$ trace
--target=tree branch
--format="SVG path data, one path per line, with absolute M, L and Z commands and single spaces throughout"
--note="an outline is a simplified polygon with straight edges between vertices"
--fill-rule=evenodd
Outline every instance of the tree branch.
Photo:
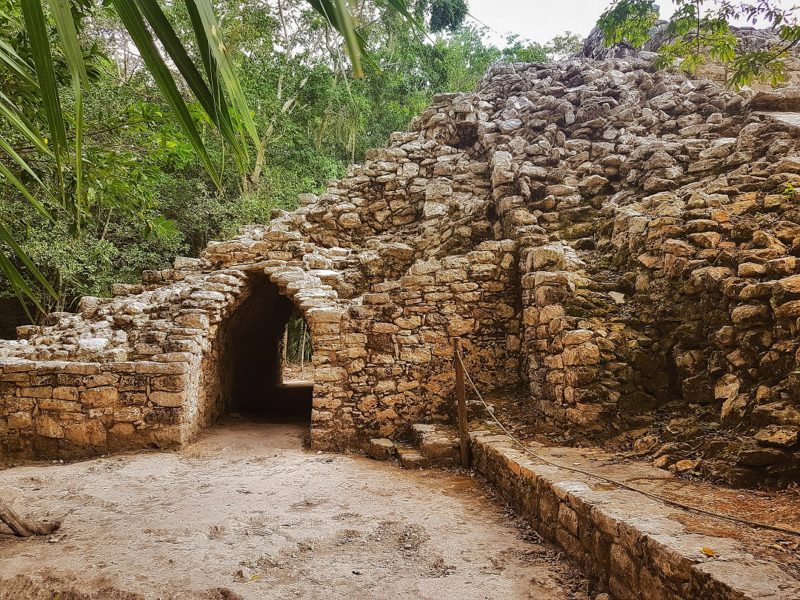
M 17 537 L 30 537 L 36 535 L 50 535 L 60 527 L 61 523 L 57 521 L 53 522 L 39 522 L 24 518 L 17 515 L 4 503 L 0 500 L 0 522 L 5 523 Z

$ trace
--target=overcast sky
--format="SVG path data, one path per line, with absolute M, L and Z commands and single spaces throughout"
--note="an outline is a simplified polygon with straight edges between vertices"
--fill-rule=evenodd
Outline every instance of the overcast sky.
M 600 15 L 612 0 L 468 0 L 471 14 L 492 30 L 492 38 L 498 42 L 497 38 L 508 32 L 515 33 L 530 40 L 543 43 L 568 30 L 583 36 L 587 35 Z M 675 5 L 669 0 L 663 0 L 659 3 L 664 19 L 674 12 Z M 782 5 L 791 6 L 792 0 L 783 0 Z

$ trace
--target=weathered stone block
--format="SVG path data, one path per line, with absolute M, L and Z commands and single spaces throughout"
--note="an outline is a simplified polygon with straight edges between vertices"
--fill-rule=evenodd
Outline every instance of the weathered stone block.
M 33 427 L 33 422 L 31 414 L 27 412 L 12 412 L 7 415 L 6 421 L 8 429 L 29 429 Z
M 45 437 L 54 438 L 60 438 L 64 437 L 64 430 L 60 422 L 51 416 L 46 414 L 42 414 L 35 418 L 35 429 L 37 434 Z
M 180 407 L 184 404 L 186 398 L 184 394 L 179 392 L 151 391 L 148 395 L 148 399 L 156 405 L 158 406 L 175 408 Z
M 370 439 L 367 452 L 370 457 L 376 460 L 391 460 L 395 455 L 395 445 L 391 440 L 384 438 L 375 438 Z
M 107 438 L 106 431 L 101 421 L 93 419 L 78 423 L 66 424 L 64 428 L 64 438 L 68 441 L 80 446 L 102 446 L 106 444 Z
M 80 395 L 81 401 L 85 405 L 93 407 L 106 407 L 111 406 L 117 403 L 119 397 L 119 393 L 117 389 L 113 387 L 108 386 L 106 387 L 101 387 L 84 390 Z

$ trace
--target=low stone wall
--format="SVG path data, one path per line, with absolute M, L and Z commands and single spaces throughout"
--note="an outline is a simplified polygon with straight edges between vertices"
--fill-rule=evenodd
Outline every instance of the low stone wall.
M 716 600 L 784 600 L 800 597 L 800 584 L 775 566 L 755 559 L 732 540 L 689 533 L 675 517 L 677 511 L 638 493 L 601 484 L 590 477 L 537 462 L 513 447 L 508 437 L 485 432 L 472 432 L 471 437 L 473 467 L 490 481 L 526 520 L 547 539 L 558 544 L 580 564 L 600 592 L 607 592 L 617 600 L 682 600 L 691 599 Z M 703 547 L 712 548 L 721 558 L 708 559 L 700 552 Z
M 0 363 L 0 450 L 5 455 L 19 458 L 38 457 L 76 458 L 133 448 L 174 446 L 186 440 L 187 432 L 183 406 L 192 387 L 189 376 L 190 369 L 188 363 L 138 362 L 111 363 L 41 362 L 20 360 Z

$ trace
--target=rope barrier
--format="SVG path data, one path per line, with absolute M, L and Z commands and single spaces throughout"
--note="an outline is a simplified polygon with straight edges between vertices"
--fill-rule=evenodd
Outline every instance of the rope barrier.
M 685 510 L 755 528 L 769 530 L 781 533 L 800 537 L 800 531 L 792 529 L 744 519 L 700 508 L 664 497 L 611 478 L 554 462 L 534 452 L 517 439 L 497 418 L 491 408 L 484 399 L 463 362 L 462 354 L 456 351 L 455 356 L 473 390 L 491 418 L 513 442 L 517 446 L 526 454 L 548 465 L 594 478 L 599 480 L 642 495 L 651 499 L 659 501 L 671 506 Z

